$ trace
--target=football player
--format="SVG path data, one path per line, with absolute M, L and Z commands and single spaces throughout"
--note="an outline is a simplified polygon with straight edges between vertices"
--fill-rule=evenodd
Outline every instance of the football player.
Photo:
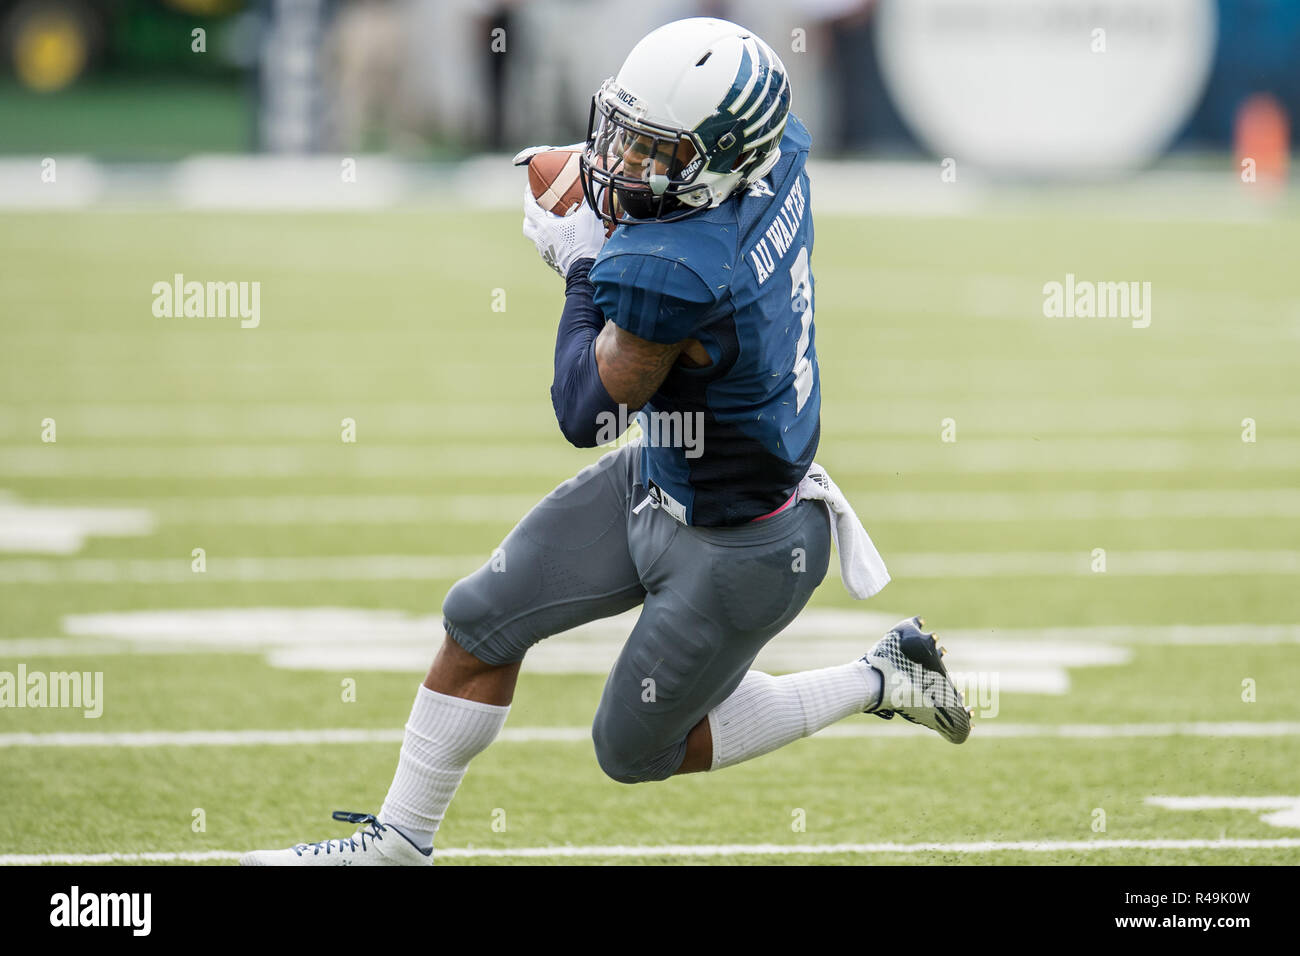
M 392 786 L 378 814 L 336 812 L 335 818 L 360 826 L 354 836 L 247 854 L 245 865 L 429 864 L 436 830 L 472 758 L 490 745 L 506 721 L 521 663 L 533 644 L 578 625 L 640 606 L 640 615 L 608 678 L 591 728 L 597 761 L 609 778 L 629 784 L 724 768 L 760 756 L 855 713 L 900 714 L 960 744 L 969 732 L 969 715 L 919 617 L 900 622 L 859 661 L 777 677 L 750 670 L 756 654 L 800 612 L 828 570 L 834 529 L 852 509 L 836 505 L 834 483 L 812 466 L 819 437 L 820 390 L 816 349 L 807 130 L 789 111 L 790 87 L 779 56 L 755 34 L 724 20 L 697 18 L 671 23 L 647 35 L 594 97 L 581 164 L 586 203 L 566 218 L 544 212 L 527 192 L 524 231 L 565 281 L 566 297 L 556 341 L 551 396 L 560 429 L 572 444 L 589 448 L 618 437 L 609 425 L 639 411 L 643 437 L 609 453 L 552 491 L 517 524 L 501 545 L 504 562 L 490 562 L 453 586 L 442 605 L 446 637 L 413 704 Z M 853 546 L 846 523 L 837 536 L 846 585 L 854 580 L 864 548 Z M 546 146 L 521 153 L 523 163 Z

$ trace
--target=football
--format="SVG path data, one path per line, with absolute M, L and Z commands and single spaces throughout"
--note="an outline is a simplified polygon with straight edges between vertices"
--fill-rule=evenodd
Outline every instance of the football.
M 529 182 L 533 195 L 543 209 L 556 215 L 567 216 L 585 199 L 580 178 L 580 149 L 557 149 L 539 152 L 530 159 L 528 165 Z
M 533 195 L 543 209 L 555 215 L 566 216 L 572 214 L 585 200 L 580 175 L 580 160 L 582 146 L 546 150 L 534 154 L 528 161 L 529 184 Z M 615 228 L 613 224 L 607 224 L 606 235 L 612 235 Z M 609 208 L 607 198 L 604 202 L 607 213 Z

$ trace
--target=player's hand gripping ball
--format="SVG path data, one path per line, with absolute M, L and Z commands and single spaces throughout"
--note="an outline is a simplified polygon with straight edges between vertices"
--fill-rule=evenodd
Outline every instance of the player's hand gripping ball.
M 531 147 L 520 152 L 514 159 L 514 165 L 528 165 L 529 181 L 524 194 L 525 216 L 523 226 L 523 234 L 535 243 L 542 258 L 563 278 L 576 260 L 596 257 L 613 227 L 607 227 L 585 201 L 579 174 L 579 161 L 582 145 L 565 147 Z
M 524 165 L 528 166 L 529 184 L 533 195 L 543 209 L 556 215 L 567 216 L 585 201 L 580 175 L 580 157 L 585 144 L 579 143 L 564 147 L 544 146 L 529 147 L 519 152 L 513 159 L 513 165 Z M 601 202 L 606 213 L 610 212 L 609 197 L 602 197 Z M 607 235 L 612 235 L 615 225 L 607 223 Z

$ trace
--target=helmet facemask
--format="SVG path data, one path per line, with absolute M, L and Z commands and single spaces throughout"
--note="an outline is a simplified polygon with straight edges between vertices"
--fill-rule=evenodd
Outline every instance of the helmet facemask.
M 592 100 L 586 146 L 580 160 L 582 184 L 587 201 L 607 221 L 615 224 L 676 221 L 705 210 L 710 204 L 711 194 L 708 184 L 694 184 L 704 166 L 703 151 L 698 136 L 690 131 L 660 126 L 638 118 L 620 107 L 612 96 L 605 96 L 609 83 Z M 613 189 L 614 202 L 608 206 L 599 201 Z

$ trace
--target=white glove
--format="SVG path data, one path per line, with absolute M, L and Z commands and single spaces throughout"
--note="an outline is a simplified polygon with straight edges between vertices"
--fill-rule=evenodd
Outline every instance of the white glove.
M 534 242 L 543 260 L 564 279 L 574 262 L 584 258 L 596 258 L 606 240 L 605 225 L 585 201 L 569 216 L 557 216 L 542 209 L 533 195 L 530 187 L 526 182 L 524 192 L 524 208 L 523 235 Z
M 522 150 L 513 157 L 512 164 L 518 166 L 527 165 L 536 154 L 552 150 L 581 151 L 585 146 L 585 142 L 562 147 L 543 145 L 528 147 Z

